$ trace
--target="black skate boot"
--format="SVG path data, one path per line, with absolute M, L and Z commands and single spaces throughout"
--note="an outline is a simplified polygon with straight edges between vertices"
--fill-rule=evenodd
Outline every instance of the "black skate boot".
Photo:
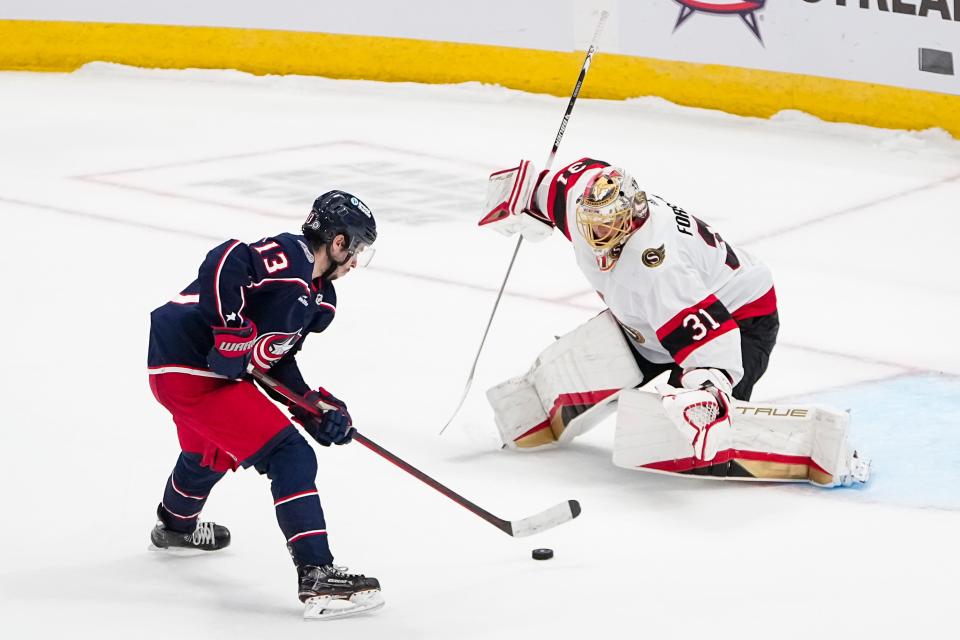
M 327 619 L 351 615 L 380 608 L 384 605 L 379 582 L 376 578 L 346 573 L 346 568 L 333 565 L 316 566 L 310 565 L 299 565 L 298 570 L 300 600 L 305 603 L 304 618 L 315 619 Z
M 176 553 L 193 552 L 207 552 L 220 550 L 230 545 L 230 532 L 226 527 L 210 522 L 198 521 L 196 527 L 193 532 L 176 531 L 168 528 L 162 510 L 162 506 L 157 506 L 158 521 L 150 535 L 151 541 L 155 548 Z

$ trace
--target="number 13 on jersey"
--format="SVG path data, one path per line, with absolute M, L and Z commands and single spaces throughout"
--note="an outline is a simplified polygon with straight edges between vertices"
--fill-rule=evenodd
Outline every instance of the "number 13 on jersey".
M 265 268 L 268 274 L 272 274 L 285 268 L 290 265 L 284 251 L 277 251 L 280 247 L 278 243 L 272 241 L 262 245 L 250 247 L 262 257 Z

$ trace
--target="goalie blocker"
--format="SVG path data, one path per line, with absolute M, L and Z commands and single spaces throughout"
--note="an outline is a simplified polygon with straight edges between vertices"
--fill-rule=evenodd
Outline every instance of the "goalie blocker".
M 543 351 L 527 373 L 490 389 L 487 394 L 505 448 L 532 450 L 565 443 L 587 431 L 616 410 L 617 424 L 613 458 L 614 464 L 631 469 L 718 479 L 780 481 L 807 481 L 824 487 L 867 481 L 870 463 L 857 455 L 847 442 L 849 414 L 822 407 L 762 404 L 731 401 L 730 424 L 720 448 L 706 457 L 663 409 L 664 399 L 658 394 L 633 388 L 650 381 L 640 368 L 613 315 L 607 310 L 560 338 Z

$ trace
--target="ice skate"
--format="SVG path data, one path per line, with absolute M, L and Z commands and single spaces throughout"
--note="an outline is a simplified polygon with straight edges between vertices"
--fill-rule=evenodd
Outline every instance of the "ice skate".
M 231 538 L 229 530 L 224 526 L 212 522 L 198 521 L 196 527 L 193 532 L 182 532 L 169 529 L 163 519 L 158 506 L 158 521 L 150 535 L 151 541 L 151 549 L 181 555 L 191 555 L 220 550 L 229 546 Z
M 305 607 L 303 615 L 305 619 L 328 619 L 344 617 L 378 609 L 384 605 L 379 582 L 376 578 L 346 573 L 346 568 L 333 565 L 317 566 L 303 565 L 298 567 L 299 587 L 299 596 Z

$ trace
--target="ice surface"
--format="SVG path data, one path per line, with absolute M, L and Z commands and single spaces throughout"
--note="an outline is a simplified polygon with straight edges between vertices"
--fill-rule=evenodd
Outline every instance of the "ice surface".
M 525 156 L 543 162 L 566 101 L 474 84 L 453 87 L 250 76 L 216 71 L 150 71 L 92 64 L 73 74 L 0 73 L 0 206 L 4 352 L 0 440 L 4 461 L 0 539 L 0 630 L 5 638 L 160 638 L 187 633 L 211 637 L 463 638 L 736 637 L 825 638 L 952 633 L 960 530 L 959 351 L 955 337 L 960 301 L 955 255 L 960 228 L 960 145 L 940 132 L 907 133 L 829 124 L 792 112 L 767 121 L 678 107 L 654 99 L 579 102 L 561 147 L 559 163 L 589 154 L 628 166 L 645 187 L 708 220 L 735 246 L 745 246 L 772 265 L 783 315 L 780 343 L 755 398 L 804 398 L 852 409 L 855 435 L 875 460 L 876 480 L 862 490 L 704 482 L 616 469 L 610 462 L 612 424 L 602 425 L 565 449 L 524 455 L 497 450 L 483 390 L 526 369 L 543 346 L 600 310 L 561 238 L 523 246 L 465 408 L 443 438 L 436 435 L 458 398 L 514 242 L 477 230 L 486 174 Z M 374 265 L 339 283 L 338 319 L 325 334 L 311 338 L 301 359 L 307 377 L 348 401 L 357 424 L 377 441 L 501 517 L 516 520 L 568 498 L 582 502 L 582 517 L 531 540 L 513 540 L 359 446 L 321 449 L 318 481 L 337 562 L 380 578 L 388 606 L 372 616 L 319 624 L 301 621 L 294 576 L 274 519 L 267 481 L 250 471 L 228 476 L 214 491 L 204 515 L 232 527 L 234 545 L 219 556 L 179 560 L 146 553 L 153 512 L 178 449 L 170 417 L 151 397 L 144 374 L 148 313 L 190 282 L 205 251 L 229 236 L 249 240 L 298 227 L 315 195 L 334 187 L 356 190 L 376 212 L 381 230 Z M 533 546 L 556 549 L 549 563 L 529 560 Z
M 931 374 L 898 377 L 853 385 L 819 393 L 798 400 L 809 400 L 850 410 L 855 419 L 852 428 L 855 445 L 867 456 L 875 459 L 870 483 L 853 492 L 841 491 L 837 495 L 869 502 L 882 502 L 960 511 L 960 428 L 960 378 Z

